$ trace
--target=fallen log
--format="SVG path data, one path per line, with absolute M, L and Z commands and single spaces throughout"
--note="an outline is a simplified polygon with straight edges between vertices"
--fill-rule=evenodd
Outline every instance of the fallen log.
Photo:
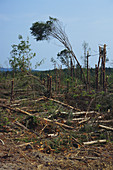
M 83 120 L 79 122 L 79 124 L 86 123 L 89 119 L 90 121 L 90 117 L 89 117 L 87 118 L 86 118 Z
M 12 105 L 14 103 L 16 103 L 16 104 L 24 101 L 28 101 L 32 102 L 30 101 L 37 102 L 43 100 L 44 100 L 48 99 L 44 96 L 42 97 L 41 97 L 37 99 L 33 100 L 35 99 L 31 100 L 30 98 L 26 99 L 28 98 L 16 100 L 12 101 Z
M 102 125 L 99 125 L 99 127 L 104 129 L 113 131 L 113 128 Z
M 46 118 L 40 118 L 37 116 L 36 115 L 37 118 L 48 122 L 51 122 L 64 127 L 66 128 L 73 129 L 74 127 L 66 125 L 67 124 L 60 123 L 56 121 L 51 120 Z M 26 114 L 30 116 L 34 116 L 34 115 L 26 111 L 22 110 L 18 108 L 10 108 L 12 107 L 5 105 L 1 105 L 0 103 L 0 107 L 3 106 L 1 107 L 7 108 L 11 110 L 15 111 L 19 112 L 18 111 L 24 114 Z
M 5 103 L 9 100 L 5 99 L 0 98 L 0 102 L 3 103 Z
M 95 122 L 98 123 L 96 122 L 102 123 L 109 123 L 113 122 L 113 118 L 112 120 L 100 120 Z
M 82 110 L 79 109 L 74 107 L 64 103 L 57 100 L 50 98 L 46 98 L 52 101 L 62 105 L 63 106 L 64 106 L 73 110 L 80 111 Z
M 14 111 L 20 111 L 22 113 L 26 114 L 30 116 L 34 116 L 28 112 L 25 111 L 18 108 L 13 108 L 8 105 L 0 104 L 0 107 L 7 108 Z
M 76 118 L 72 119 L 72 121 L 80 121 L 85 119 L 83 118 Z
M 41 85 L 43 85 L 42 81 L 36 76 L 33 75 L 29 73 L 26 73 L 28 74 L 24 76 L 28 76 L 38 80 L 39 81 Z
M 89 112 L 85 111 L 80 111 L 82 112 L 78 112 L 72 113 L 72 115 L 76 115 L 89 114 L 100 114 L 98 112 L 92 111 L 87 111 Z
M 106 143 L 108 141 L 105 139 L 101 140 L 99 140 L 86 142 L 83 142 L 84 145 L 88 145 L 100 143 Z
M 54 121 L 49 119 L 51 119 L 43 118 L 43 120 L 47 121 L 47 122 L 51 122 L 56 124 L 65 127 L 65 128 L 73 129 L 74 127 L 71 126 L 68 126 L 69 125 L 63 124 L 63 123 L 59 123 L 60 122 Z M 42 118 L 41 118 L 42 119 Z

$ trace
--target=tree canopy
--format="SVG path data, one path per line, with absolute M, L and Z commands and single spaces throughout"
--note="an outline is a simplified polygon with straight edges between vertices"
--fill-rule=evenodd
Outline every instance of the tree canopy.
M 59 61 L 64 65 L 69 68 L 70 66 L 70 60 L 72 59 L 71 54 L 68 50 L 65 49 L 63 50 L 59 53 L 57 54 L 57 58 L 61 60 Z
M 16 44 L 12 45 L 12 51 L 10 52 L 11 56 L 11 59 L 9 59 L 9 63 L 15 72 L 18 69 L 22 71 L 27 71 L 25 70 L 30 69 L 31 65 L 30 59 L 31 60 L 36 54 L 31 52 L 31 48 L 30 47 L 31 45 L 29 44 L 29 40 L 28 36 L 26 41 L 24 41 L 22 36 L 20 34 L 19 37 L 18 37 L 20 41 L 20 42 L 17 46 Z
M 62 24 L 59 20 L 55 18 L 49 17 L 49 20 L 45 22 L 37 22 L 33 23 L 31 29 L 30 27 L 31 33 L 35 38 L 37 41 L 46 40 L 47 40 L 53 37 L 54 38 L 61 42 L 63 44 L 67 51 L 69 51 L 73 57 L 76 61 L 80 68 L 82 73 L 83 73 L 84 81 L 86 84 L 86 80 L 85 75 L 81 66 L 77 58 L 72 49 L 72 47 L 69 41 L 68 37 L 65 32 L 65 29 Z

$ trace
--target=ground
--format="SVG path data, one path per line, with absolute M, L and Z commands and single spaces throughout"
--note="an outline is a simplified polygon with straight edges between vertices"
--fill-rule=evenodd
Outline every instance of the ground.
M 9 169 L 7 170 L 18 169 L 16 170 L 33 169 L 46 170 L 46 169 L 50 170 L 71 169 L 85 170 L 86 169 L 90 170 L 101 169 L 105 169 L 112 170 L 113 168 L 113 144 L 109 143 L 102 146 L 94 146 L 82 147 L 78 149 L 72 149 L 71 151 L 57 154 L 53 153 L 49 154 L 41 152 L 37 150 L 35 145 L 29 144 L 30 145 L 18 146 L 20 145 L 18 142 L 16 143 L 13 142 L 14 134 L 12 137 L 10 133 L 4 133 L 0 132 L 0 137 L 4 143 L 0 142 L 0 170 Z

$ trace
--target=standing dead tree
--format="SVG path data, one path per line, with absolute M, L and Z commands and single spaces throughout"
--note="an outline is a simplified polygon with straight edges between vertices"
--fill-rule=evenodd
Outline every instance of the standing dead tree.
M 106 56 L 106 45 L 105 43 L 103 47 L 100 47 L 99 45 L 99 58 L 98 65 L 96 69 L 96 88 L 98 91 L 98 85 L 99 79 L 98 81 L 99 67 L 101 61 L 101 66 L 100 81 L 100 85 L 102 85 L 103 89 L 103 91 L 106 91 L 106 85 L 105 70 Z
M 63 44 L 66 49 L 70 52 L 72 56 L 76 61 L 78 65 L 79 66 L 82 73 L 83 75 L 85 85 L 86 83 L 86 78 L 83 70 L 80 63 L 79 62 L 76 56 L 73 51 L 72 47 L 67 36 L 65 32 L 65 30 L 62 26 L 62 25 L 59 21 L 59 20 L 55 18 L 49 17 L 49 21 L 43 22 L 37 22 L 33 23 L 31 29 L 30 27 L 31 33 L 34 37 L 35 35 L 35 37 L 37 41 L 46 40 L 50 39 L 50 37 L 52 37 L 56 39 Z
M 52 76 L 49 76 L 49 74 L 47 74 L 47 93 L 48 97 L 51 97 L 52 93 Z
M 10 99 L 11 103 L 14 99 L 14 78 L 11 82 L 11 101 Z

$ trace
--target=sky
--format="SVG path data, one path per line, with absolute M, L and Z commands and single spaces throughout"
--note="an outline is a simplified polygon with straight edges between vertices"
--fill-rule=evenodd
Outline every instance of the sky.
M 49 70 L 54 68 L 53 64 L 51 61 L 52 56 L 55 60 L 59 52 L 64 49 L 63 45 L 59 42 L 57 40 L 53 39 L 49 41 L 43 41 L 37 42 L 30 32 L 30 28 L 34 22 L 41 21 L 47 21 L 49 18 L 49 16 L 56 18 L 62 22 L 66 33 L 72 46 L 74 52 L 80 64 L 83 64 L 83 59 L 80 57 L 84 55 L 84 53 L 82 45 L 84 41 L 88 43 L 89 47 L 91 48 L 89 62 L 90 67 L 94 67 L 98 62 L 99 45 L 107 44 L 107 57 L 109 58 L 109 62 L 105 65 L 108 67 L 111 67 L 113 62 L 113 47 L 112 49 L 113 43 L 113 0 L 0 0 L 0 67 L 10 67 L 9 60 L 11 57 L 10 53 L 12 49 L 11 45 L 19 43 L 18 35 L 22 35 L 24 40 L 26 40 L 28 35 L 31 46 L 32 52 L 36 52 L 36 57 L 32 61 L 32 69 L 34 69 L 36 63 L 44 59 L 44 63 L 36 69 L 41 70 Z

